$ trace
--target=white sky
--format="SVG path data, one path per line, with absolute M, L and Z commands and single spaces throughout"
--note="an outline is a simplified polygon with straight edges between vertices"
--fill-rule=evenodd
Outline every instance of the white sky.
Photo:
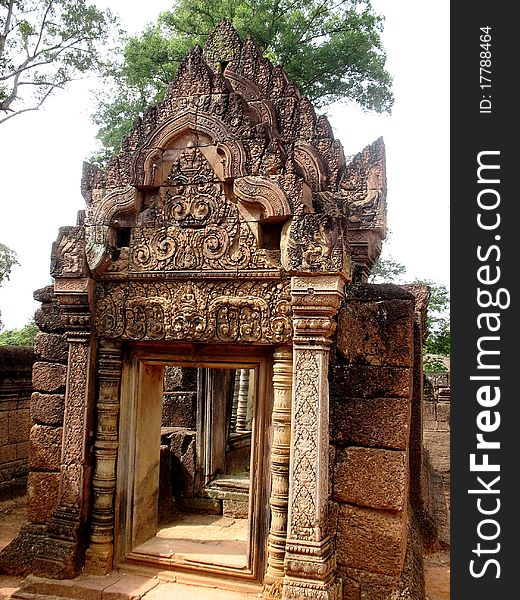
M 431 279 L 449 286 L 449 1 L 425 2 L 414 0 L 373 0 L 373 5 L 386 19 L 383 42 L 388 54 L 388 68 L 394 79 L 395 104 L 391 117 L 366 113 L 349 105 L 335 105 L 327 111 L 336 136 L 342 142 L 346 156 L 354 154 L 382 135 L 386 143 L 388 190 L 388 225 L 392 233 L 382 252 L 407 265 L 407 278 Z M 51 98 L 42 110 L 14 118 L 0 126 L 0 241 L 17 252 L 21 266 L 14 269 L 11 278 L 0 289 L 0 307 L 5 328 L 21 327 L 31 318 L 38 305 L 32 298 L 33 290 L 49 283 L 50 249 L 60 226 L 75 225 L 77 211 L 83 208 L 80 186 L 82 163 L 95 149 L 95 128 L 89 120 L 96 103 L 89 91 L 94 83 L 90 81 L 71 84 L 67 89 Z M 101 8 L 108 6 L 119 15 L 128 32 L 138 32 L 172 4 L 167 0 L 150 0 L 136 3 L 125 0 L 95 0 Z

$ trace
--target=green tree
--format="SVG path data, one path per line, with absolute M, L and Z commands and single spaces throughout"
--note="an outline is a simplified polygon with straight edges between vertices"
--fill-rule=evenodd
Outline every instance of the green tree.
M 19 264 L 16 253 L 4 244 L 0 243 L 0 287 L 4 280 L 8 280 L 10 276 L 11 271 L 14 266 Z M 1 319 L 1 311 L 0 313 L 0 330 L 3 326 Z
M 113 93 L 109 100 L 101 102 L 93 118 L 99 129 L 98 138 L 103 146 L 105 158 L 118 151 L 122 138 L 145 108 L 160 100 L 185 54 L 196 44 L 203 45 L 208 36 L 223 18 L 228 18 L 242 39 L 251 36 L 256 40 L 264 54 L 275 64 L 281 65 L 303 93 L 319 107 L 339 99 L 354 100 L 365 109 L 381 112 L 389 111 L 392 105 L 391 78 L 385 67 L 386 57 L 380 38 L 384 18 L 375 13 L 369 0 L 338 0 L 330 2 L 318 0 L 177 0 L 170 11 L 162 12 L 156 23 L 148 26 L 141 35 L 128 39 L 121 60 L 107 71 L 113 82 Z
M 415 279 L 412 284 L 429 285 L 431 293 L 428 306 L 427 323 L 427 337 L 423 349 L 425 356 L 424 366 L 426 370 L 436 371 L 446 369 L 441 361 L 434 356 L 449 356 L 451 340 L 449 307 L 450 303 L 450 297 L 448 289 L 444 285 L 428 280 Z M 379 258 L 372 270 L 369 281 L 373 283 L 401 283 L 406 272 L 406 266 L 391 257 L 386 259 Z
M 10 345 L 31 347 L 34 346 L 34 341 L 39 330 L 33 319 L 22 328 L 16 328 L 5 330 L 0 333 L 0 345 Z
M 100 44 L 107 39 L 115 21 L 110 11 L 101 11 L 84 0 L 0 0 L 0 124 L 24 112 L 37 110 L 53 91 L 81 75 L 101 69 Z

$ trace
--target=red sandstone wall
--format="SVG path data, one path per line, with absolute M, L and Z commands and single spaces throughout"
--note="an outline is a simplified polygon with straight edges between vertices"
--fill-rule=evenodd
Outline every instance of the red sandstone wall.
M 333 525 L 337 533 L 337 551 L 338 567 L 344 579 L 344 596 L 345 600 L 386 599 L 393 590 L 404 588 L 403 576 L 408 575 L 407 584 L 415 600 L 423 597 L 421 580 L 405 570 L 406 541 L 409 536 L 409 451 L 411 410 L 413 390 L 414 322 L 414 296 L 396 286 L 359 285 L 352 288 L 339 315 L 337 359 L 331 361 L 330 381 L 331 393 L 330 411 L 331 435 L 331 489 L 332 507 L 337 519 Z M 409 570 L 420 572 L 420 565 L 414 567 L 414 554 L 409 552 Z
M 8 499 L 25 493 L 28 470 L 29 448 L 28 440 L 30 424 L 29 400 L 32 389 L 31 378 L 31 371 L 35 358 L 32 348 L 26 348 L 10 346 L 0 346 L 0 500 Z

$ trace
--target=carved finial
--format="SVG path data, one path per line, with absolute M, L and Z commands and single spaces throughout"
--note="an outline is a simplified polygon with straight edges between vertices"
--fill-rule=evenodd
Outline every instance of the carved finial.
M 202 48 L 197 45 L 188 53 L 178 68 L 175 78 L 169 86 L 166 95 L 166 99 L 182 96 L 199 95 L 209 95 L 212 91 L 212 72 L 204 58 Z
M 228 66 L 234 71 L 240 54 L 241 46 L 241 41 L 236 31 L 228 19 L 222 19 L 210 35 L 204 45 L 203 54 L 206 61 L 216 72 L 223 72 Z

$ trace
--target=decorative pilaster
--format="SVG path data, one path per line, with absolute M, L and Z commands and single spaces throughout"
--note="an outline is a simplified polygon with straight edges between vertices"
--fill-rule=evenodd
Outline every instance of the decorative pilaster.
M 249 369 L 240 369 L 240 379 L 238 396 L 237 407 L 237 412 L 236 429 L 237 433 L 244 433 L 249 431 L 247 422 L 248 418 L 249 383 L 250 372 Z
M 269 599 L 281 598 L 284 576 L 284 566 L 287 531 L 289 484 L 289 469 L 291 438 L 292 363 L 292 348 L 285 346 L 277 348 L 274 354 L 273 373 L 273 383 L 274 397 L 272 418 L 273 440 L 271 455 L 271 477 L 272 483 L 270 500 L 271 516 L 271 523 L 268 544 L 267 570 L 265 578 L 264 598 Z
M 294 323 L 294 351 L 292 414 L 292 438 L 291 447 L 288 530 L 285 560 L 284 600 L 308 598 L 315 600 L 339 600 L 341 593 L 341 583 L 335 572 L 335 558 L 332 541 L 327 532 L 328 487 L 329 473 L 329 400 L 328 377 L 329 348 L 335 328 L 334 319 L 343 296 L 344 279 L 338 276 L 320 276 L 316 277 L 292 277 L 292 300 Z
M 65 410 L 60 475 L 59 501 L 56 509 L 47 526 L 47 539 L 38 552 L 35 570 L 51 577 L 72 578 L 81 572 L 86 544 L 87 521 L 90 502 L 91 448 L 90 433 L 92 429 L 93 401 L 93 370 L 95 362 L 95 351 L 90 331 L 93 296 L 93 280 L 86 278 L 69 279 L 64 278 L 55 280 L 55 293 L 61 307 L 69 348 L 65 400 Z
M 112 569 L 113 557 L 114 522 L 114 501 L 116 486 L 116 463 L 118 443 L 119 394 L 121 375 L 121 343 L 102 340 L 100 344 L 98 364 L 98 386 L 96 435 L 94 444 L 95 464 L 92 485 L 93 493 L 90 544 L 86 554 L 85 570 L 90 573 L 107 574 Z

